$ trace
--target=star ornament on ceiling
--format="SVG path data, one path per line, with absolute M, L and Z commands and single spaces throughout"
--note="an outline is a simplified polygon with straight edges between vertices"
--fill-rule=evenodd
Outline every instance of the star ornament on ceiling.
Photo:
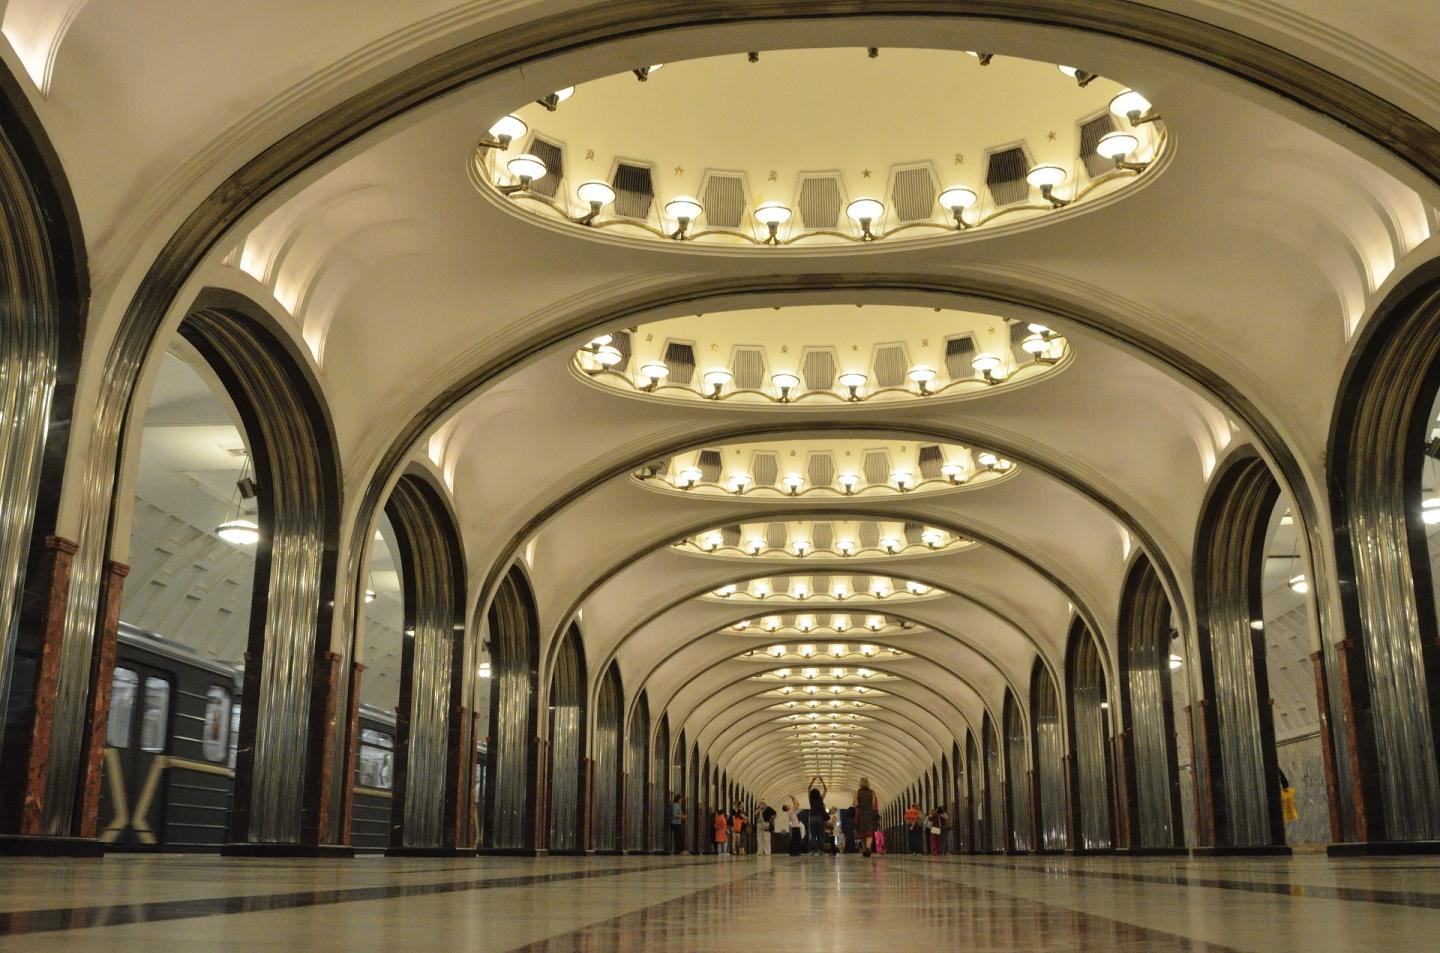
M 872 174 L 871 170 L 867 168 L 862 170 L 862 177 L 866 179 L 871 178 Z

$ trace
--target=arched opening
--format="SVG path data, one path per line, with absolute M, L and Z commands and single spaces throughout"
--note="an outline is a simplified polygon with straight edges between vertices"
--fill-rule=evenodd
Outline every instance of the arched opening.
M 553 853 L 583 853 L 585 849 L 585 827 L 586 763 L 584 747 L 587 726 L 586 693 L 588 685 L 583 645 L 578 627 L 572 623 L 555 658 L 549 693 L 549 764 L 547 788 L 548 794 L 548 848 Z
M 1433 541 L 1440 532 L 1440 454 L 1436 422 L 1440 404 L 1440 262 L 1430 262 L 1405 278 L 1377 308 L 1356 346 L 1342 382 L 1332 425 L 1327 460 L 1342 613 L 1350 647 L 1345 654 L 1345 685 L 1331 675 L 1332 692 L 1350 702 L 1355 772 L 1362 784 L 1357 799 L 1364 807 L 1351 829 L 1358 841 L 1440 840 L 1440 638 L 1437 634 L 1436 583 L 1440 549 Z
M 678 764 L 672 764 L 668 713 L 662 713 L 657 727 L 652 751 L 648 783 L 650 811 L 648 815 L 648 837 L 644 846 L 653 853 L 662 853 L 672 851 L 675 845 L 671 841 L 671 806 L 675 796 L 682 791 L 682 772 Z M 648 700 L 642 692 L 641 704 L 648 717 Z
M 627 737 L 623 732 L 624 692 L 618 665 L 612 662 L 601 681 L 596 700 L 593 746 L 593 819 L 591 825 L 591 848 L 598 852 L 615 853 L 621 850 L 622 806 L 625 806 L 626 780 L 623 770 Z M 637 726 L 632 725 L 629 740 L 638 741 L 638 749 L 629 763 L 640 778 L 639 786 L 633 793 L 640 801 L 635 819 L 643 828 L 643 782 L 646 757 L 645 744 L 649 729 L 647 718 L 636 739 Z
M 983 849 L 991 853 L 999 853 L 1005 849 L 1007 824 L 1004 776 L 999 737 L 994 722 L 987 710 L 982 717 L 981 743 L 983 763 L 985 796 Z
M 468 726 L 463 725 L 465 576 L 464 558 L 455 518 L 441 489 L 426 475 L 409 472 L 397 482 L 386 505 L 383 524 L 372 548 L 384 546 L 400 579 L 393 580 L 375 554 L 363 599 L 379 603 L 386 591 L 398 581 L 403 604 L 398 678 L 394 686 L 393 708 L 396 714 L 393 781 L 388 846 L 395 854 L 455 849 L 460 843 L 460 824 L 469 787 Z M 357 659 L 351 681 L 357 690 L 350 695 L 350 743 L 355 771 L 347 772 L 347 780 L 354 785 L 356 772 L 363 773 L 364 731 L 359 722 L 360 703 L 366 699 L 365 666 Z
M 1201 513 L 1195 551 L 1197 630 L 1201 685 L 1204 697 L 1195 742 L 1195 766 L 1200 802 L 1197 806 L 1198 842 L 1222 851 L 1284 852 L 1285 834 L 1281 811 L 1275 732 L 1266 660 L 1264 587 L 1268 525 L 1276 509 L 1281 490 L 1262 459 L 1242 449 L 1218 470 Z
M 486 806 L 482 845 L 489 850 L 529 852 L 536 844 L 535 794 L 537 789 L 537 697 L 538 621 L 531 589 L 518 567 L 509 570 L 498 590 L 486 619 L 486 639 L 490 656 L 490 704 L 486 780 Z
M 1099 647 L 1085 623 L 1077 618 L 1072 624 L 1068 640 L 1066 669 L 1071 799 L 1071 829 L 1076 833 L 1071 848 L 1076 853 L 1106 852 L 1114 848 L 1111 804 L 1112 782 L 1109 745 L 1111 735 L 1107 686 Z
M 46 832 L 44 783 L 49 744 L 42 738 L 50 729 L 52 694 L 40 687 L 52 674 L 41 670 L 47 642 L 54 643 L 59 625 L 48 595 L 53 585 L 66 577 L 75 545 L 54 535 L 89 295 L 88 266 L 78 215 L 63 169 L 19 83 L 0 65 L 0 264 L 0 312 L 6 316 L 0 331 L 0 493 L 0 780 L 0 834 L 38 835 Z M 94 834 L 93 813 L 83 815 L 52 833 Z
M 983 853 L 989 850 L 986 826 L 988 822 L 983 785 L 983 770 L 981 766 L 980 755 L 973 733 L 967 728 L 965 743 L 965 774 L 967 849 L 968 853 Z
M 961 853 L 972 849 L 971 831 L 968 817 L 969 807 L 969 799 L 965 789 L 965 778 L 961 750 L 958 742 L 952 741 L 950 760 L 952 783 L 953 806 L 951 811 L 952 823 L 951 850 L 955 853 Z
M 651 721 L 647 694 L 643 689 L 636 704 L 626 736 L 625 751 L 623 848 L 628 852 L 644 852 L 651 849 L 654 833 L 655 773 L 649 745 Z M 666 787 L 661 780 L 659 796 L 663 797 Z
M 1002 716 L 1004 727 L 1004 758 L 1008 788 L 1009 838 L 1006 849 L 1021 852 L 1030 852 L 1033 848 L 1031 805 L 1031 784 L 1026 727 L 1019 700 L 1011 690 L 1007 688 L 1003 704 Z
M 1133 852 L 1168 850 L 1184 846 L 1171 674 L 1185 663 L 1174 630 L 1170 602 L 1147 556 L 1138 557 L 1128 574 L 1122 592 L 1119 621 L 1122 722 L 1126 727 L 1121 736 L 1121 773 L 1124 777 L 1129 849 Z
M 1067 748 L 1059 698 L 1054 680 L 1041 659 L 1037 658 L 1032 668 L 1030 683 L 1031 745 L 1035 806 L 1034 811 L 1038 826 L 1037 850 L 1041 852 L 1060 852 L 1069 847 L 1069 789 L 1064 767 L 1067 760 Z
M 686 787 L 686 826 L 685 837 L 690 853 L 697 855 L 703 853 L 703 832 L 704 812 L 707 806 L 701 803 L 700 794 L 702 787 L 698 744 L 691 747 L 688 768 L 685 775 Z M 686 733 L 681 732 L 681 749 L 683 754 Z
M 161 356 L 146 414 L 128 441 L 138 441 L 130 547 L 133 570 L 122 601 L 117 576 L 107 594 L 107 618 L 125 621 L 123 636 L 110 627 L 99 633 L 93 704 L 105 750 L 86 778 L 80 810 L 102 816 L 101 839 L 118 847 L 220 847 L 235 853 L 317 849 L 329 822 L 330 741 L 322 727 L 334 714 L 338 674 L 330 648 L 330 602 L 321 595 L 334 590 L 340 492 L 338 458 L 322 396 L 300 351 L 266 313 L 234 292 L 210 289 L 198 297 L 169 353 Z M 52 791 L 64 791 L 65 758 L 52 761 Z

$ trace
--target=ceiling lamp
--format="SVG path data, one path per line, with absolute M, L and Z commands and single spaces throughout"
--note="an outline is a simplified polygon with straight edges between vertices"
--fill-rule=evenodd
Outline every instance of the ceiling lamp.
M 616 196 L 615 190 L 605 182 L 599 181 L 588 181 L 578 186 L 576 191 L 579 199 L 588 205 L 589 211 L 575 222 L 582 225 L 591 225 L 604 207 L 610 205 L 614 200 Z
M 721 395 L 723 388 L 733 380 L 733 375 L 731 371 L 725 368 L 718 368 L 707 371 L 703 376 L 704 382 L 711 387 L 711 392 L 706 396 L 712 399 L 718 399 Z
M 747 540 L 747 546 L 752 556 L 759 555 L 765 547 L 766 542 L 763 538 L 757 537 L 753 537 Z
M 1022 350 L 1031 355 L 1035 360 L 1050 362 L 1049 355 L 1050 342 L 1042 335 L 1035 332 L 1026 336 L 1021 343 Z
M 722 598 L 728 598 L 733 595 L 738 591 L 738 587 L 734 584 L 728 584 L 715 591 L 715 595 Z
M 764 621 L 764 626 L 767 632 L 772 632 L 777 631 L 781 624 L 780 620 L 776 617 L 767 617 Z M 758 586 L 756 590 L 752 590 L 752 594 L 759 596 Z
M 988 451 L 983 451 L 977 455 L 976 459 L 979 464 L 987 469 L 994 469 L 998 468 L 1000 462 L 998 457 L 995 453 Z
M 768 651 L 770 655 L 777 659 L 783 657 L 785 653 L 785 646 L 782 644 L 778 644 L 770 647 Z
M 780 403 L 789 402 L 791 391 L 800 384 L 800 380 L 795 374 L 787 372 L 779 372 L 772 375 L 771 382 L 778 389 Z
M 1307 577 L 1303 574 L 1298 574 L 1291 577 L 1288 581 L 1289 588 L 1298 594 L 1303 594 L 1308 593 L 1310 587 Z
M 857 474 L 851 473 L 843 473 L 838 476 L 837 481 L 846 495 L 852 494 L 860 482 L 860 478 Z
M 259 540 L 260 535 L 258 525 L 250 520 L 239 518 L 224 521 L 216 527 L 216 533 L 219 538 L 234 545 L 255 545 Z
M 1054 188 L 1064 182 L 1067 177 L 1066 171 L 1058 166 L 1052 165 L 1041 165 L 1033 168 L 1027 173 L 1026 180 L 1030 185 L 1039 189 L 1043 198 L 1056 208 L 1069 204 L 1068 200 L 1061 199 L 1053 193 Z
M 969 51 L 964 51 L 966 55 L 976 58 L 981 66 L 989 66 L 993 60 L 994 54 L 992 53 Z
M 513 141 L 523 138 L 528 131 L 528 125 L 512 114 L 503 117 L 495 122 L 488 130 L 488 139 L 483 137 L 479 144 L 480 148 L 493 148 L 503 152 L 507 150 Z
M 928 546 L 933 549 L 937 549 L 944 543 L 945 535 L 943 531 L 935 528 L 926 528 L 921 535 L 921 540 Z
M 961 187 L 949 188 L 941 193 L 938 199 L 940 205 L 952 214 L 958 229 L 964 229 L 972 226 L 964 220 L 964 212 L 977 203 L 979 197 L 973 190 Z
M 522 154 L 509 160 L 506 164 L 507 171 L 518 180 L 517 184 L 502 186 L 500 192 L 507 195 L 530 190 L 534 181 L 545 177 L 548 171 L 547 167 L 543 160 L 531 154 Z
M 859 390 L 868 382 L 868 376 L 862 372 L 851 371 L 840 374 L 838 378 L 840 384 L 848 389 L 848 398 L 851 402 L 860 400 Z
M 788 668 L 782 668 L 774 671 L 775 676 L 782 679 L 788 678 L 791 674 L 791 670 Z
M 793 692 L 793 688 L 789 686 L 785 686 L 780 689 L 781 694 L 789 694 Z
M 1132 126 L 1154 121 L 1160 117 L 1150 113 L 1152 105 L 1143 95 L 1131 89 L 1126 89 L 1111 99 L 1109 106 L 1110 112 L 1115 115 L 1127 118 Z
M 792 589 L 792 594 L 795 599 L 803 601 L 809 597 L 809 589 L 807 585 L 799 583 Z M 806 543 L 808 547 L 808 541 Z
M 873 657 L 878 650 L 876 646 L 868 644 L 862 644 L 860 647 L 861 654 L 866 657 Z
M 861 238 L 865 241 L 874 241 L 877 237 L 872 231 L 872 224 L 878 220 L 884 213 L 884 204 L 874 198 L 860 198 L 849 203 L 846 209 L 847 215 L 850 219 L 860 225 L 862 232 Z
M 649 76 L 663 68 L 664 64 L 660 63 L 632 70 L 639 82 L 644 82 L 648 81 Z
M 804 478 L 801 474 L 795 473 L 788 473 L 783 477 L 782 482 L 790 496 L 795 496 L 803 486 L 804 482 Z
M 917 385 L 918 391 L 923 396 L 930 395 L 929 384 L 937 377 L 937 372 L 932 368 L 922 365 L 917 365 L 908 371 L 908 378 Z
M 732 628 L 737 631 L 742 631 L 747 630 L 750 624 L 749 620 L 741 620 L 733 624 Z
M 668 202 L 665 206 L 666 213 L 676 220 L 678 226 L 675 232 L 671 233 L 670 237 L 677 240 L 685 240 L 692 223 L 696 220 L 703 211 L 703 207 L 695 198 L 681 197 Z
M 1169 668 L 1172 670 L 1179 670 L 1183 665 L 1183 659 L 1177 654 L 1172 653 L 1169 657 Z
M 906 590 L 913 595 L 921 595 L 928 592 L 928 587 L 923 584 L 916 581 L 906 581 Z
M 811 542 L 808 538 L 802 537 L 797 537 L 791 543 L 797 557 L 804 557 L 811 547 Z M 803 589 L 803 585 L 799 588 Z
M 816 651 L 814 645 L 801 645 L 799 648 L 799 654 L 804 658 L 808 659 L 814 656 Z
M 880 544 L 883 550 L 887 553 L 893 555 L 900 550 L 900 543 L 898 539 L 894 537 L 886 537 L 880 540 Z
M 853 554 L 855 547 L 855 542 L 851 539 L 845 538 L 836 541 L 835 546 L 837 552 L 843 557 L 848 557 Z
M 866 627 L 872 631 L 878 631 L 884 626 L 885 622 L 883 616 L 868 616 L 866 620 Z
M 647 391 L 653 391 L 657 389 L 661 381 L 668 377 L 669 369 L 665 363 L 652 361 L 641 365 L 640 372 L 649 381 L 643 389 Z
M 772 593 L 770 587 L 766 582 L 762 581 L 754 584 L 751 589 L 751 594 L 758 599 L 763 599 L 767 597 Z M 771 628 L 771 630 L 779 626 L 777 621 L 777 625 Z
M 678 485 L 681 489 L 688 490 L 696 486 L 703 477 L 703 473 L 699 468 L 693 467 L 687 467 L 678 471 L 677 476 Z
M 832 587 L 831 594 L 835 599 L 842 601 L 848 597 L 849 591 L 847 587 L 842 583 L 838 583 Z
M 845 632 L 850 626 L 850 621 L 848 616 L 842 615 L 837 615 L 832 618 L 832 627 L 838 632 Z
M 1083 88 L 1087 86 L 1096 78 L 1098 74 L 1076 68 L 1069 66 L 1061 65 L 1057 67 L 1060 72 L 1065 75 L 1075 79 L 1078 85 Z
M 941 474 L 953 485 L 958 485 L 964 482 L 965 470 L 962 464 L 954 462 L 948 462 L 941 467 Z
M 813 685 L 808 685 L 804 687 L 804 693 L 813 695 L 818 692 L 818 688 Z
M 718 533 L 713 533 L 702 538 L 701 545 L 706 552 L 712 552 L 719 548 L 723 542 L 723 536 Z
M 1424 524 L 1431 525 L 1440 524 L 1440 497 L 1434 497 L 1423 500 L 1421 506 L 1421 517 Z
M 1114 131 L 1102 137 L 1096 147 L 1097 154 L 1113 161 L 1118 168 L 1142 173 L 1147 167 L 1147 163 L 1131 161 L 1127 159 L 1140 145 L 1137 137 L 1129 133 Z
M 982 374 L 984 381 L 988 384 L 998 384 L 1003 377 L 999 372 L 1002 362 L 998 356 L 983 351 L 971 360 L 971 367 Z
M 778 228 L 792 217 L 791 209 L 777 202 L 767 202 L 756 208 L 753 214 L 757 220 L 767 227 L 768 234 L 764 244 L 771 245 L 779 245 Z
M 620 363 L 624 358 L 622 352 L 613 345 L 608 343 L 600 345 L 593 350 L 593 360 L 603 368 L 610 368 Z
M 913 488 L 914 480 L 913 474 L 907 471 L 898 469 L 893 471 L 890 475 L 891 480 L 901 492 L 907 492 Z
M 751 478 L 749 474 L 743 473 L 738 473 L 731 476 L 729 484 L 733 492 L 737 495 L 742 495 L 744 491 L 751 483 Z
M 543 106 L 549 111 L 555 111 L 560 104 L 565 102 L 572 97 L 575 91 L 575 86 L 569 86 L 556 91 L 545 97 L 536 100 L 537 103 Z
M 884 598 L 887 592 L 887 587 L 884 581 L 880 579 L 874 579 L 871 585 L 871 594 L 877 599 Z

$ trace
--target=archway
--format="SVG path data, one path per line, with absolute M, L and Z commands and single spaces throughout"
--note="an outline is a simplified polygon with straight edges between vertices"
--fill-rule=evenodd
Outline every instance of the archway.
M 54 672 L 41 672 L 45 646 L 59 636 L 47 593 L 66 577 L 75 545 L 54 535 L 89 296 L 89 268 L 77 211 L 62 167 L 19 82 L 0 64 L 0 269 L 0 312 L 6 316 L 0 338 L 0 486 L 0 779 L 0 835 L 47 833 L 44 782 L 49 754 L 51 694 L 40 687 Z M 52 833 L 94 834 L 93 819 L 82 810 L 81 816 L 50 827 Z
M 1107 685 L 1100 651 L 1092 634 L 1083 621 L 1075 619 L 1069 634 L 1066 657 L 1066 697 L 1069 732 L 1070 787 L 1072 792 L 1070 817 L 1074 838 L 1070 848 L 1077 853 L 1107 852 L 1114 847 L 1112 817 L 1112 779 L 1109 744 L 1111 734 Z
M 625 814 L 624 829 L 624 847 L 627 852 L 643 852 L 654 849 L 657 814 L 656 806 L 664 802 L 666 793 L 665 772 L 656 770 L 658 765 L 649 748 L 651 721 L 647 693 L 642 690 L 632 715 L 626 738 L 625 761 L 626 765 L 624 803 Z M 664 752 L 669 738 L 661 738 L 657 740 L 656 752 Z
M 602 679 L 596 698 L 594 724 L 591 847 L 600 853 L 618 853 L 622 847 L 622 809 L 628 821 L 629 809 L 625 802 L 627 791 L 625 768 L 627 741 L 638 739 L 639 749 L 630 763 L 643 788 L 645 757 L 644 741 L 648 736 L 648 717 L 644 726 L 632 725 L 628 737 L 622 730 L 624 707 L 624 692 L 618 665 L 612 662 Z M 640 800 L 636 821 L 643 819 L 643 796 L 637 788 L 633 793 Z
M 444 493 L 426 473 L 418 470 L 400 477 L 384 510 L 392 533 L 386 540 L 398 560 L 404 607 L 396 718 L 395 760 L 389 848 L 396 853 L 455 849 L 460 843 L 460 826 L 470 785 L 467 728 L 462 722 L 464 684 L 465 563 L 456 521 Z M 356 752 L 363 665 L 354 662 L 349 700 L 350 752 Z M 346 785 L 354 786 L 354 770 L 345 771 Z
M 1202 511 L 1195 549 L 1197 635 L 1203 703 L 1195 740 L 1194 758 L 1200 801 L 1197 805 L 1198 841 L 1220 851 L 1284 851 L 1284 826 L 1281 814 L 1274 725 L 1265 655 L 1263 578 L 1265 567 L 1266 528 L 1281 490 L 1263 460 L 1242 447 L 1217 470 Z
M 1436 395 L 1440 388 L 1440 262 L 1432 261 L 1405 277 L 1381 303 L 1356 344 L 1336 401 L 1327 458 L 1342 615 L 1349 635 L 1342 680 L 1331 674 L 1332 691 L 1349 701 L 1354 735 L 1347 740 L 1362 787 L 1355 794 L 1360 809 L 1354 834 L 1357 841 L 1435 840 L 1440 837 L 1440 640 L 1437 636 L 1435 549 L 1429 540 L 1440 520 L 1437 486 Z
M 979 751 L 973 733 L 967 727 L 965 742 L 965 773 L 967 849 L 968 853 L 983 853 L 988 851 L 989 845 L 987 827 L 988 823 L 985 793 L 983 789 L 984 780 Z
M 551 853 L 583 853 L 585 849 L 585 832 L 586 764 L 584 748 L 588 717 L 586 695 L 588 685 L 583 645 L 578 627 L 572 624 L 556 657 L 549 691 L 549 769 L 545 788 L 548 795 L 548 847 Z
M 1054 680 L 1041 659 L 1037 658 L 1032 668 L 1030 686 L 1031 744 L 1035 807 L 1034 811 L 1038 826 L 1037 850 L 1041 852 L 1060 852 L 1069 847 L 1069 784 L 1064 767 L 1068 760 L 1067 749 L 1059 697 Z
M 1141 554 L 1129 570 L 1122 592 L 1119 617 L 1120 690 L 1124 730 L 1120 733 L 1121 771 L 1124 781 L 1128 847 L 1131 852 L 1175 849 L 1184 845 L 1171 672 L 1184 663 L 1171 644 L 1176 637 L 1169 600 L 1150 561 Z
M 1020 852 L 1030 852 L 1033 848 L 1031 805 L 1031 784 L 1026 727 L 1019 700 L 1011 690 L 1007 689 L 1004 697 L 1002 716 L 1004 727 L 1004 758 L 1008 789 L 1007 805 L 1009 816 L 1007 849 Z
M 529 852 L 536 844 L 535 802 L 538 765 L 536 719 L 537 693 L 538 621 L 531 589 L 519 567 L 511 567 L 495 597 L 486 619 L 487 641 L 491 655 L 490 705 L 483 846 L 489 850 Z
M 1004 772 L 999 736 L 994 722 L 988 710 L 982 716 L 981 744 L 984 778 L 985 803 L 984 848 L 988 853 L 1002 853 L 1006 845 L 1008 824 L 1007 820 Z
M 651 807 L 648 824 L 649 834 L 645 847 L 653 853 L 667 853 L 675 847 L 670 841 L 671 804 L 675 796 L 683 790 L 681 765 L 675 764 L 671 754 L 669 722 L 668 713 L 661 713 L 651 752 L 649 778 L 649 803 Z M 642 692 L 645 709 L 648 717 L 648 697 Z

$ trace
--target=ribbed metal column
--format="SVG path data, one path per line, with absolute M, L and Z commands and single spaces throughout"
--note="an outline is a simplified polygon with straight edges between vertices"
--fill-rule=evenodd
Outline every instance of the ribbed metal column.
M 999 736 L 994 722 L 987 710 L 982 717 L 982 750 L 984 766 L 988 821 L 988 838 L 987 849 L 995 852 L 1006 848 L 1004 774 Z
M 397 796 L 392 817 L 392 847 L 454 847 L 455 830 L 447 830 L 446 818 L 454 818 L 459 779 L 450 761 L 460 758 L 458 713 L 462 688 L 464 563 L 457 531 L 440 492 L 421 477 L 406 474 L 397 483 L 385 508 L 394 532 L 394 550 L 400 564 L 404 599 L 404 631 L 396 767 Z
M 586 725 L 585 699 L 586 677 L 583 650 L 579 629 L 572 624 L 556 657 L 549 696 L 550 707 L 549 829 L 549 849 L 555 851 L 575 851 L 584 848 L 579 834 L 582 820 L 581 798 L 583 781 L 584 740 Z
M 1104 673 L 1098 647 L 1084 623 L 1077 620 L 1072 628 L 1067 659 L 1067 696 L 1070 725 L 1071 781 L 1073 793 L 1071 813 L 1076 834 L 1072 847 L 1078 850 L 1104 850 L 1114 846 L 1111 819 L 1111 787 L 1108 766 L 1108 704 Z
M 980 754 L 973 734 L 967 728 L 965 744 L 965 780 L 967 841 L 966 849 L 972 852 L 982 852 L 989 849 L 987 832 L 988 822 L 984 793 L 984 778 Z
M 1206 728 L 1218 737 L 1218 750 L 1210 749 L 1209 778 L 1215 790 L 1216 838 L 1221 846 L 1262 846 L 1284 843 L 1283 823 L 1280 819 L 1274 731 L 1265 661 L 1262 583 L 1264 568 L 1265 529 L 1280 490 L 1264 462 L 1252 455 L 1233 458 L 1218 471 L 1201 517 L 1196 549 L 1197 632 L 1206 697 L 1213 706 L 1215 722 Z
M 649 780 L 651 795 L 651 831 L 648 846 L 651 851 L 663 850 L 668 851 L 672 848 L 670 826 L 670 808 L 674 795 L 682 790 L 680 774 L 672 769 L 672 759 L 668 713 L 662 713 L 655 734 Z
M 621 767 L 624 762 L 622 745 L 623 691 L 618 665 L 612 662 L 601 682 L 598 693 L 594 720 L 592 805 L 591 846 L 594 850 L 617 851 L 622 847 L 620 838 L 622 789 L 621 784 Z M 644 749 L 640 753 L 639 773 L 643 782 Z
M 685 842 L 692 853 L 700 853 L 700 838 L 702 815 L 705 805 L 700 803 L 701 782 L 698 746 L 691 746 L 688 761 L 683 760 L 684 756 L 686 735 L 682 729 L 681 736 L 681 744 L 682 764 L 687 765 L 684 780 L 686 795 L 686 820 Z
M 653 849 L 648 834 L 653 825 L 652 819 L 657 812 L 652 808 L 655 784 L 650 753 L 648 746 L 651 724 L 647 697 L 643 691 L 636 704 L 626 736 L 625 756 L 626 774 L 624 849 L 636 851 Z
M 1435 587 L 1420 506 L 1425 446 L 1431 435 L 1436 390 L 1440 385 L 1440 265 L 1430 264 L 1407 278 L 1377 310 L 1347 370 L 1335 413 L 1329 469 L 1343 608 L 1364 664 L 1364 687 L 1354 702 L 1374 754 L 1365 759 L 1373 768 L 1384 832 L 1371 830 L 1371 839 L 1440 840 L 1440 685 L 1431 683 L 1440 666 Z M 1351 682 L 1359 675 L 1351 665 Z
M 1009 811 L 1014 849 L 1022 851 L 1031 851 L 1034 845 L 1031 816 L 1031 800 L 1029 772 L 1030 761 L 1026 727 L 1018 698 L 1007 688 L 1003 709 L 1005 758 L 1009 797 Z
M 1068 784 L 1064 767 L 1067 762 L 1067 747 L 1061 715 L 1060 703 L 1054 680 L 1042 662 L 1037 658 L 1032 671 L 1030 692 L 1033 770 L 1037 788 L 1039 822 L 1038 845 L 1041 850 L 1063 850 L 1069 847 L 1068 804 Z
M 486 631 L 491 647 L 491 707 L 487 775 L 485 846 L 498 849 L 521 849 L 534 847 L 533 795 L 536 783 L 536 671 L 538 655 L 538 626 L 529 589 L 518 569 L 512 569 L 499 588 L 487 618 Z
M 1130 739 L 1129 754 L 1133 762 L 1128 773 L 1133 848 L 1167 848 L 1184 844 L 1180 828 L 1179 778 L 1174 739 L 1174 720 L 1169 661 L 1172 631 L 1170 602 L 1150 561 L 1142 555 L 1133 566 L 1122 592 L 1119 622 L 1123 712 Z

